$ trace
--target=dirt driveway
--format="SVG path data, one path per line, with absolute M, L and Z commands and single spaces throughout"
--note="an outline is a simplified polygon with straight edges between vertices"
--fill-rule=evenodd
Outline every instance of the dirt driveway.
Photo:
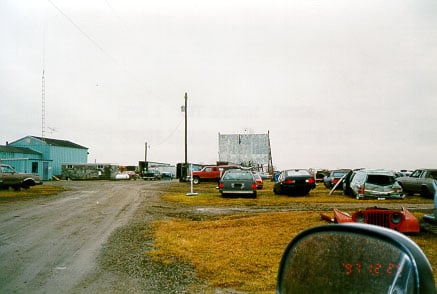
M 148 239 L 149 225 L 152 220 L 176 216 L 192 217 L 196 219 L 213 214 L 225 214 L 242 212 L 242 209 L 208 208 L 196 207 L 164 202 L 160 200 L 159 194 L 169 181 L 148 182 L 140 180 L 136 181 L 75 182 L 71 181 L 56 182 L 52 184 L 67 186 L 70 190 L 55 196 L 10 201 L 5 199 L 0 202 L 0 293 L 99 293 L 103 292 L 120 293 L 175 293 L 198 292 L 223 293 L 223 290 L 212 289 L 202 281 L 197 280 L 193 269 L 188 265 L 177 263 L 164 265 L 153 262 L 145 253 L 152 245 L 153 239 Z M 324 204 L 316 204 L 314 208 L 321 209 Z M 305 209 L 294 204 L 292 209 Z M 263 208 L 256 208 L 255 211 L 262 212 Z M 267 210 L 276 210 L 272 206 Z
M 122 227 L 134 229 L 136 217 L 140 223 L 147 222 L 147 208 L 153 207 L 157 210 L 166 210 L 159 202 L 159 191 L 166 182 L 122 181 L 118 182 L 63 182 L 58 184 L 69 186 L 71 190 L 52 197 L 13 201 L 0 201 L 0 293 L 40 293 L 123 292 L 161 292 L 169 289 L 159 279 L 169 279 L 165 275 L 155 276 L 149 271 L 153 268 L 144 264 L 144 245 L 145 232 L 132 232 L 120 240 L 120 234 L 126 234 L 126 230 L 116 231 Z M 142 236 L 143 240 L 134 240 L 136 234 Z M 112 233 L 115 237 L 112 242 L 107 242 Z M 145 231 L 144 225 L 139 225 L 137 229 Z M 185 284 L 189 284 L 195 278 L 189 278 Z M 177 285 L 179 291 L 185 287 Z M 144 277 L 148 277 L 150 282 L 145 281 Z M 135 260 L 127 260 L 133 256 Z

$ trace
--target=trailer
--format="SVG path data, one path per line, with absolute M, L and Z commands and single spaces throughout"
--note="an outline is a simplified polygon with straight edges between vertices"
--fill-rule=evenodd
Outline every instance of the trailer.
M 65 180 L 115 180 L 118 173 L 120 173 L 120 169 L 118 165 L 113 164 L 97 163 L 88 163 L 84 164 L 61 164 L 62 174 L 61 178 Z

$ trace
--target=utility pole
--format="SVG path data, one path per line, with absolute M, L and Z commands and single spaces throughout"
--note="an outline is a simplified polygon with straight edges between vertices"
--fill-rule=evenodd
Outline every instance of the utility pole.
M 145 161 L 144 162 L 146 170 L 148 170 L 147 157 L 147 142 L 145 142 Z
M 185 91 L 185 104 L 184 108 L 185 118 L 185 159 L 184 163 L 186 168 L 188 163 L 187 154 L 187 111 L 187 94 Z

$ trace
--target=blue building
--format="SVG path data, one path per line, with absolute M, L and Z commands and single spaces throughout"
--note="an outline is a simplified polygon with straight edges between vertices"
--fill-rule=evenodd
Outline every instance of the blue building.
M 0 162 L 12 165 L 19 172 L 26 172 L 35 173 L 41 176 L 43 180 L 48 180 L 55 176 L 60 176 L 62 172 L 62 164 L 67 163 L 87 163 L 88 157 L 88 148 L 69 141 L 31 136 L 30 135 L 10 143 L 5 146 L 0 146 Z

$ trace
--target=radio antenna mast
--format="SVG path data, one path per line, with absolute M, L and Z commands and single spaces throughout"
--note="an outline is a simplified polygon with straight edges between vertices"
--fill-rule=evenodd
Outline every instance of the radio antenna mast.
M 43 32 L 42 57 L 42 70 L 41 99 L 42 104 L 41 107 L 41 135 L 44 140 L 45 136 L 45 29 L 46 29 L 44 24 Z
M 42 88 L 41 92 L 42 104 L 42 110 L 41 108 L 42 114 L 42 126 L 41 124 L 42 132 L 42 138 L 45 138 L 45 80 L 44 69 L 43 67 L 42 76 Z

